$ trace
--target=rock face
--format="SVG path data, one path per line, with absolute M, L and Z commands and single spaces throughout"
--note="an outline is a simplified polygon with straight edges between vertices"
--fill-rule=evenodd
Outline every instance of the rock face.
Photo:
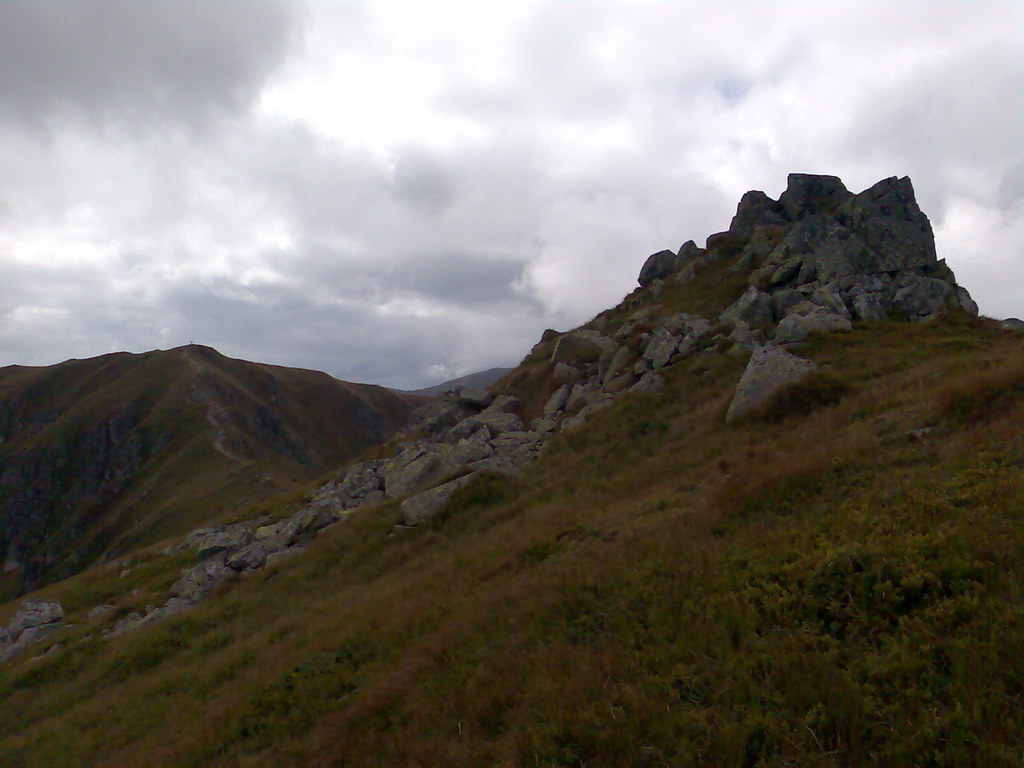
M 952 271 L 937 256 L 930 222 L 918 206 L 909 177 L 884 179 L 858 195 L 849 192 L 838 177 L 790 173 L 786 189 L 776 202 L 759 190 L 744 194 L 728 231 L 709 237 L 707 253 L 693 257 L 699 263 L 731 254 L 737 271 L 751 271 L 751 289 L 717 318 L 736 337 L 749 338 L 748 344 L 773 338 L 784 342 L 799 341 L 811 332 L 844 329 L 853 321 L 870 321 L 892 316 L 913 320 L 928 319 L 954 306 L 976 316 L 978 309 L 966 289 L 956 284 Z M 645 265 L 641 286 L 653 272 L 666 279 L 668 259 L 656 253 Z M 677 261 L 678 279 L 690 279 L 692 270 L 682 268 Z
M 780 348 L 774 347 L 758 347 L 754 351 L 737 387 L 736 392 L 726 416 L 726 422 L 731 423 L 756 408 L 781 387 L 799 380 L 817 368 L 813 362 L 798 357 Z

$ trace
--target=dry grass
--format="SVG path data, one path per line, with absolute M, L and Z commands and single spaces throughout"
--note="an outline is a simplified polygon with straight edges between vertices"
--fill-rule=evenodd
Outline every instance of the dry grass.
M 1019 765 L 1023 726 L 1020 646 L 1024 641 L 1024 497 L 1019 466 L 1024 447 L 1015 374 L 1024 358 L 1016 338 L 952 322 L 912 326 L 884 325 L 811 341 L 804 351 L 851 386 L 841 399 L 774 421 L 753 421 L 725 429 L 720 414 L 744 361 L 726 356 L 691 359 L 667 371 L 669 385 L 661 396 L 629 396 L 578 431 L 554 438 L 541 462 L 518 481 L 492 480 L 460 496 L 435 525 L 398 540 L 385 536 L 399 513 L 394 503 L 329 531 L 303 558 L 245 579 L 183 617 L 113 642 L 72 645 L 50 659 L 0 670 L 0 696 L 10 717 L 0 725 L 0 763 L 16 765 L 661 766 Z M 983 406 L 981 422 L 961 411 L 965 391 Z M 924 425 L 936 427 L 921 440 L 905 436 Z M 90 587 L 102 593 L 114 583 L 98 576 Z

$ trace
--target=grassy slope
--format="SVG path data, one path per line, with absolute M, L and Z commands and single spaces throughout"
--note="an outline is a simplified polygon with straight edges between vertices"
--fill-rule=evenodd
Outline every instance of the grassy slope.
M 386 538 L 396 508 L 358 516 L 319 539 L 306 557 L 235 582 L 186 616 L 115 641 L 67 642 L 60 654 L 0 669 L 0 763 L 13 766 L 286 765 L 672 766 L 1019 765 L 1024 757 L 1024 659 L 1024 490 L 1021 476 L 1024 358 L 1020 336 L 955 317 L 917 325 L 883 323 L 810 341 L 803 352 L 849 388 L 838 403 L 819 405 L 836 387 L 798 391 L 763 418 L 726 428 L 721 420 L 744 361 L 727 355 L 693 358 L 669 370 L 670 385 L 661 396 L 633 396 L 550 445 L 546 458 L 518 481 L 493 479 L 469 486 L 435 525 L 398 540 Z M 97 569 L 46 590 L 67 602 L 75 636 L 95 631 L 83 611 L 102 599 L 154 600 L 182 563 L 145 554 L 125 578 Z

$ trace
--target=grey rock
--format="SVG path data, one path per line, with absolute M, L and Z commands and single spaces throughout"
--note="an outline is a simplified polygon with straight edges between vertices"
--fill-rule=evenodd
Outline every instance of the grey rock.
M 482 410 L 490 405 L 493 401 L 495 396 L 491 393 L 485 390 L 474 389 L 467 387 L 458 387 L 454 390 L 455 402 L 459 405 L 468 407 L 478 410 Z
M 661 326 L 672 335 L 679 336 L 695 335 L 699 337 L 708 336 L 713 332 L 711 322 L 700 316 L 686 313 L 677 313 L 667 318 L 662 322 Z
M 653 372 L 646 372 L 641 377 L 628 391 L 650 394 L 658 394 L 664 389 L 665 383 L 664 378 L 660 375 Z
M 468 465 L 473 472 L 484 472 L 508 476 L 519 476 L 523 471 L 512 456 L 494 456 Z
M 454 461 L 458 464 L 467 464 L 488 458 L 494 454 L 495 449 L 487 442 L 477 436 L 459 441 L 453 448 L 452 454 Z M 500 440 L 502 436 L 498 436 L 495 440 Z
M 298 512 L 289 519 L 278 535 L 284 539 L 290 546 L 301 540 L 305 539 L 320 530 L 339 521 L 342 516 L 339 510 L 321 506 L 308 506 Z M 265 539 L 261 541 L 271 542 L 275 539 Z
M 500 394 L 495 396 L 494 400 L 483 412 L 487 414 L 498 413 L 511 413 L 519 406 L 519 399 L 513 395 L 505 394 Z
M 676 267 L 677 259 L 676 254 L 668 250 L 663 250 L 648 257 L 641 270 L 637 281 L 641 287 L 647 287 L 657 279 L 665 278 L 673 272 Z
M 242 571 L 262 568 L 271 554 L 284 550 L 288 547 L 288 536 L 283 533 L 274 536 L 262 538 L 253 542 L 245 548 L 229 557 L 226 563 L 228 567 L 236 571 Z
M 560 384 L 574 384 L 578 382 L 583 375 L 579 368 L 567 365 L 562 362 L 556 362 L 554 371 L 551 372 L 551 380 Z
M 1017 318 L 1008 318 L 997 322 L 1003 329 L 1019 332 L 1024 332 L 1024 321 Z
M 841 330 L 850 330 L 852 326 L 850 320 L 836 313 L 829 308 L 807 303 L 798 306 L 778 324 L 775 333 L 776 342 L 784 343 L 800 341 L 813 333 Z
M 564 409 L 571 391 L 571 385 L 567 384 L 563 384 L 554 391 L 544 406 L 543 413 L 545 417 L 551 417 Z
M 896 282 L 899 286 L 892 301 L 897 310 L 908 319 L 926 319 L 941 313 L 945 310 L 951 298 L 955 296 L 955 289 L 949 283 L 933 278 L 923 277 L 912 274 L 905 274 Z
M 448 474 L 457 469 L 458 465 L 449 454 L 441 453 L 441 446 L 434 444 L 428 451 L 422 447 L 413 446 L 401 452 L 398 456 L 381 466 L 381 473 L 384 478 L 384 492 L 390 498 L 400 497 L 421 488 L 435 484 Z
M 589 407 L 585 407 L 577 413 L 567 417 L 561 422 L 560 429 L 563 432 L 569 432 L 579 428 L 585 424 L 588 418 L 590 411 Z
M 780 197 L 778 203 L 787 219 L 793 222 L 812 214 L 818 213 L 824 210 L 835 210 L 852 195 L 837 176 L 793 173 L 788 175 L 787 188 Z
M 623 372 L 634 355 L 634 354 L 628 347 L 620 346 L 611 358 L 607 367 L 602 376 L 602 383 L 606 386 L 612 380 Z
M 753 328 L 763 328 L 769 326 L 772 321 L 772 300 L 770 296 L 754 287 L 750 287 L 741 297 L 718 316 L 721 323 L 734 326 L 737 321 L 742 321 Z
M 764 346 L 755 348 L 737 387 L 736 392 L 727 412 L 726 423 L 731 423 L 760 405 L 770 396 L 781 387 L 797 381 L 816 369 L 813 362 L 796 356 L 780 348 Z
M 851 289 L 849 294 L 851 301 L 852 316 L 858 320 L 868 322 L 883 319 L 887 316 L 886 304 L 882 301 L 882 296 L 878 293 L 869 293 L 860 288 Z
M 558 424 L 557 420 L 546 416 L 542 416 L 532 422 L 531 427 L 532 430 L 540 433 L 546 433 L 554 431 L 557 428 Z
M 362 499 L 372 492 L 381 490 L 383 486 L 383 480 L 378 471 L 381 462 L 355 464 L 348 468 L 342 480 L 337 484 L 337 494 L 343 507 L 351 506 L 354 501 Z
M 22 632 L 30 628 L 58 622 L 64 617 L 64 611 L 60 603 L 56 601 L 38 600 L 27 600 L 21 604 L 7 628 L 9 636 L 16 641 Z
M 664 328 L 658 328 L 643 352 L 643 358 L 648 361 L 653 369 L 659 369 L 669 364 L 673 356 L 677 351 L 681 339 Z
M 411 526 L 420 524 L 441 509 L 450 499 L 455 492 L 466 485 L 475 477 L 474 473 L 450 481 L 427 491 L 422 492 L 404 501 L 401 506 L 404 524 Z
M 568 413 L 575 412 L 586 405 L 588 396 L 600 389 L 600 384 L 595 381 L 584 383 L 577 383 L 573 388 L 569 396 L 566 401 L 565 410 Z
M 614 340 L 590 329 L 580 329 L 561 336 L 556 343 L 550 361 L 553 365 L 562 362 L 569 364 L 589 364 L 597 361 L 605 350 L 614 350 L 617 344 Z
M 172 596 L 181 598 L 191 603 L 197 602 L 205 597 L 213 590 L 216 585 L 231 575 L 233 571 L 223 563 L 213 560 L 208 560 L 189 568 L 183 569 L 181 577 L 170 587 Z
M 737 211 L 732 220 L 729 227 L 729 233 L 741 238 L 750 238 L 756 229 L 764 226 L 781 225 L 786 223 L 782 205 L 768 197 L 763 191 L 753 190 L 745 193 L 741 198 L 737 207 Z
M 628 390 L 636 381 L 636 376 L 630 372 L 626 372 L 612 379 L 604 385 L 604 390 L 608 393 L 613 395 L 622 393 Z
M 247 523 L 239 523 L 215 528 L 202 540 L 198 547 L 196 557 L 200 560 L 205 560 L 221 553 L 231 553 L 244 547 L 253 539 L 253 533 Z
M 979 314 L 979 309 L 977 304 L 966 289 L 961 286 L 955 286 L 956 298 L 959 305 L 970 315 L 977 317 Z

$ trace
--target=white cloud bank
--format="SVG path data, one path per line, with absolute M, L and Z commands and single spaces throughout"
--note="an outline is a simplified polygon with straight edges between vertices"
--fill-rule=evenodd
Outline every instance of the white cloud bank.
M 201 341 L 235 357 L 326 370 L 339 378 L 411 387 L 494 365 L 514 364 L 546 328 L 579 324 L 628 293 L 647 254 L 726 228 L 742 191 L 757 187 L 777 197 L 789 171 L 836 173 L 856 192 L 889 175 L 909 175 L 936 230 L 938 248 L 987 315 L 1024 315 L 1024 8 L 1019 2 L 774 3 L 554 2 L 483 4 L 118 1 L 71 4 L 10 0 L 0 5 L 0 317 L 0 363 L 45 364 L 122 349 L 139 351 Z

